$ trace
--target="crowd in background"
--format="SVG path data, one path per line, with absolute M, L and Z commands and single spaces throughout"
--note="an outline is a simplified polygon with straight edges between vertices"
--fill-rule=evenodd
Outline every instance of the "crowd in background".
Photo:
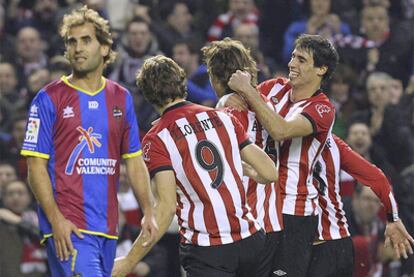
M 238 39 L 250 50 L 257 63 L 259 83 L 274 76 L 287 76 L 287 64 L 290 59 L 294 41 L 302 33 L 319 34 L 329 38 L 340 53 L 340 63 L 332 79 L 326 83 L 324 89 L 337 110 L 333 132 L 345 140 L 357 152 L 383 170 L 392 183 L 399 207 L 400 214 L 410 234 L 414 233 L 414 0 L 211 0 L 82 0 L 0 0 L 0 242 L 0 276 L 48 276 L 45 250 L 41 247 L 37 226 L 36 205 L 26 183 L 27 175 L 26 161 L 19 153 L 24 138 L 28 107 L 38 91 L 48 83 L 70 73 L 70 65 L 64 57 L 64 44 L 59 35 L 59 25 L 65 13 L 86 4 L 110 22 L 116 50 L 118 54 L 116 62 L 106 69 L 106 77 L 123 84 L 133 94 L 141 138 L 159 115 L 143 98 L 135 83 L 136 74 L 146 58 L 159 54 L 170 56 L 185 70 L 188 80 L 188 100 L 213 107 L 217 99 L 209 80 L 206 67 L 200 57 L 200 48 L 209 42 L 227 37 Z M 398 261 L 394 258 L 391 251 L 383 247 L 383 238 L 385 217 L 378 199 L 370 189 L 359 184 L 344 172 L 341 176 L 341 189 L 356 255 L 355 276 L 414 276 L 414 259 Z M 170 231 L 135 269 L 135 276 L 179 276 L 177 226 L 171 226 Z M 122 169 L 119 196 L 121 213 L 118 255 L 124 255 L 139 232 L 140 211 Z

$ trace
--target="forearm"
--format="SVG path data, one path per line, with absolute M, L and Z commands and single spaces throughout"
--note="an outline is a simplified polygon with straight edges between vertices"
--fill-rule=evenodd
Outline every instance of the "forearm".
M 60 216 L 62 216 L 54 198 L 53 193 L 51 181 L 48 173 L 46 167 L 42 164 L 37 163 L 36 161 L 30 159 L 41 159 L 39 158 L 29 158 L 28 172 L 28 176 L 29 184 L 34 195 L 44 212 L 45 212 L 46 216 L 51 223 L 56 221 Z
M 242 94 L 246 101 L 249 105 L 252 110 L 256 113 L 256 117 L 265 129 L 266 129 L 273 139 L 279 141 L 284 139 L 288 136 L 285 130 L 288 128 L 286 120 L 269 107 L 261 97 L 259 97 L 258 93 L 255 88 L 251 87 L 250 86 L 249 91 L 246 91 Z
M 153 197 L 150 186 L 150 181 L 148 171 L 141 157 L 128 159 L 132 161 L 127 161 L 127 172 L 129 181 L 131 185 L 133 191 L 138 201 L 140 206 L 145 214 L 152 211 L 153 203 Z
M 155 216 L 157 224 L 158 224 L 159 230 L 158 234 L 153 244 L 148 247 L 143 247 L 143 243 L 148 239 L 142 237 L 142 234 L 137 238 L 133 244 L 132 248 L 128 254 L 126 258 L 132 262 L 130 263 L 137 264 L 143 258 L 162 237 L 165 233 L 170 225 L 174 216 L 174 212 L 170 211 L 168 207 L 162 203 L 161 203 L 156 206 L 155 210 L 156 216 Z

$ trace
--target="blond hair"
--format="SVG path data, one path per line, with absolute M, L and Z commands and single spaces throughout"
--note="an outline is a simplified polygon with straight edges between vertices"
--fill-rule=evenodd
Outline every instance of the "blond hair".
M 66 45 L 67 41 L 69 32 L 71 28 L 89 23 L 93 24 L 95 28 L 95 32 L 97 39 L 101 45 L 105 45 L 109 46 L 109 51 L 108 55 L 104 57 L 104 64 L 107 65 L 111 63 L 115 60 L 116 56 L 116 52 L 111 49 L 113 42 L 111 35 L 109 26 L 109 22 L 103 18 L 94 10 L 89 9 L 86 5 L 74 11 L 73 12 L 64 16 L 62 25 L 60 29 L 60 34 Z M 66 52 L 65 55 L 66 58 Z

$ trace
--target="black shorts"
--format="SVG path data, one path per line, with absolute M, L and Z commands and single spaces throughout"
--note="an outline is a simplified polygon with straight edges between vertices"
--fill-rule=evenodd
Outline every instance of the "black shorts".
M 350 237 L 346 237 L 348 238 L 327 241 L 313 246 L 311 264 L 308 273 L 308 277 L 352 277 L 354 269 L 354 251 L 352 239 Z
M 283 214 L 284 229 L 282 237 L 282 242 L 281 249 L 282 253 L 279 266 L 274 269 L 271 276 L 296 277 L 306 277 L 311 258 L 313 240 L 315 240 L 317 232 L 318 220 L 318 216 L 295 216 Z
M 189 244 L 180 244 L 180 261 L 188 277 L 238 277 L 264 277 L 258 274 L 259 264 L 263 255 L 265 242 L 265 234 L 262 230 L 249 237 L 233 243 L 215 246 L 197 246 Z
M 263 254 L 259 263 L 258 264 L 258 271 L 257 276 L 269 276 L 275 266 L 280 263 L 281 247 L 282 231 L 278 232 L 274 232 L 266 233 L 265 244 Z

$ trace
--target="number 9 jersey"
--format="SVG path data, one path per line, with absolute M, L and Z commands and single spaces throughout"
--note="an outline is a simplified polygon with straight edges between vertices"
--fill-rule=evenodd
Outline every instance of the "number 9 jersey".
M 188 102 L 181 102 L 166 109 L 156 124 L 143 139 L 143 154 L 152 178 L 156 173 L 165 170 L 171 170 L 175 172 L 177 188 L 177 213 L 182 242 L 202 246 L 221 245 L 235 242 L 250 236 L 258 231 L 260 227 L 251 213 L 246 200 L 246 193 L 242 180 L 243 175 L 240 150 L 250 143 L 248 136 L 237 119 L 226 113 Z

